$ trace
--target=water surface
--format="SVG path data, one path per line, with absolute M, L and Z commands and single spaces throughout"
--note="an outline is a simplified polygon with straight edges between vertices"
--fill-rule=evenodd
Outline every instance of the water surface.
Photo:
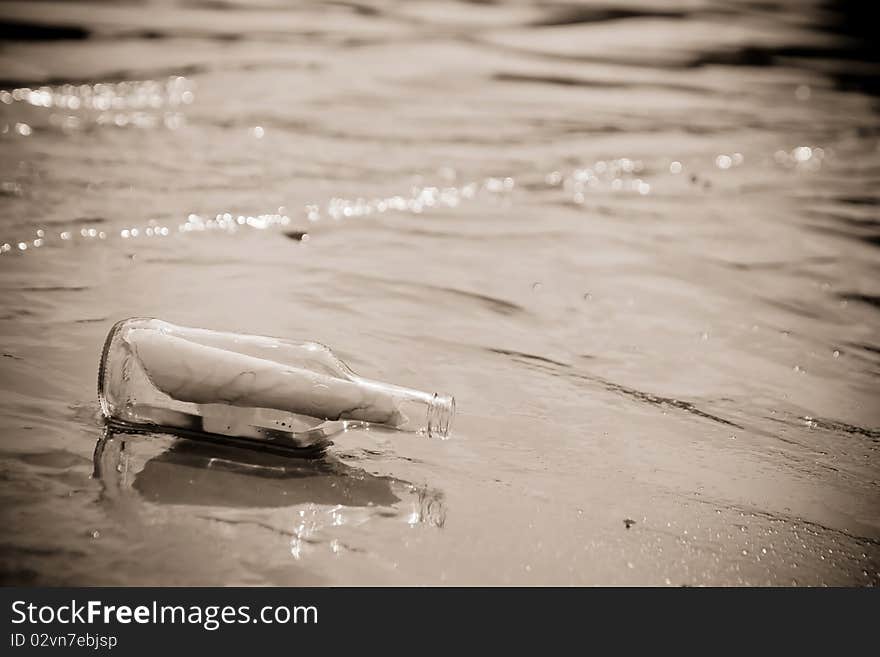
M 880 492 L 878 486 L 880 319 L 876 55 L 852 3 L 696 1 L 636 3 L 394 1 L 260 2 L 0 3 L 0 146 L 0 346 L 0 460 L 4 584 L 429 584 L 872 585 L 880 581 Z M 322 341 L 364 376 L 457 396 L 454 438 L 444 442 L 374 429 L 340 435 L 326 461 L 308 463 L 156 436 L 103 436 L 94 389 L 100 347 L 112 323 L 127 316 L 157 316 L 175 323 Z

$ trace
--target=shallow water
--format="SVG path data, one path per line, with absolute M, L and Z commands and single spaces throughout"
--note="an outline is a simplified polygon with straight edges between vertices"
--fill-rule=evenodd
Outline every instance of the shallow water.
M 102 3 L 0 2 L 4 37 L 0 100 L 0 265 L 3 305 L 0 315 L 0 467 L 3 528 L 0 569 L 5 584 L 876 584 L 880 579 L 880 493 L 878 483 L 880 341 L 877 192 L 880 173 L 874 54 L 852 4 L 710 2 L 609 4 L 420 2 L 261 2 Z M 343 433 L 324 462 L 304 462 L 156 436 L 103 436 L 94 389 L 100 347 L 112 323 L 127 316 L 157 316 L 180 324 L 320 340 L 366 377 L 457 395 L 454 438 L 443 442 L 379 429 Z

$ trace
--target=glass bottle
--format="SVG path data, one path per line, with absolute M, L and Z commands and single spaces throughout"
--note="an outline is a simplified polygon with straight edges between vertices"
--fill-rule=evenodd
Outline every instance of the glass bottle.
M 357 423 L 374 423 L 446 439 L 456 405 L 452 396 L 419 391 L 359 377 L 323 344 L 184 327 L 153 318 L 131 318 L 116 323 L 106 338 L 99 367 L 98 396 L 104 417 L 111 428 L 126 431 L 162 431 L 197 438 L 215 436 L 230 440 L 258 441 L 263 446 L 300 449 L 326 446 L 328 435 Z

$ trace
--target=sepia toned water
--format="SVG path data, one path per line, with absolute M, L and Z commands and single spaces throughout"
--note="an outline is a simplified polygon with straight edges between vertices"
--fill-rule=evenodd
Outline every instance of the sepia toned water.
M 423 584 L 874 585 L 880 582 L 880 404 L 880 218 L 876 53 L 854 2 L 486 2 L 375 0 L 181 2 L 0 2 L 0 287 L 0 578 L 5 584 L 310 585 Z M 179 324 L 322 341 L 365 377 L 456 396 L 458 414 L 447 442 L 374 428 L 341 434 L 324 460 L 305 461 L 159 436 L 103 435 L 95 389 L 100 348 L 113 322 L 129 316 L 156 316 Z

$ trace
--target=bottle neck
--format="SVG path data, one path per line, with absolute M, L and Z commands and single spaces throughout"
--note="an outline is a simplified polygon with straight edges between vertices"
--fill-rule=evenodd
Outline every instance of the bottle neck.
M 397 429 L 420 432 L 430 437 L 448 438 L 455 412 L 455 400 L 453 396 L 437 393 L 430 393 L 358 377 L 356 382 L 369 388 L 389 401 L 395 410 L 395 421 L 391 423 Z
M 427 414 L 426 431 L 429 436 L 436 436 L 442 439 L 448 439 L 455 411 L 455 399 L 450 395 L 442 395 L 438 393 L 433 393 L 432 398 L 428 405 Z

